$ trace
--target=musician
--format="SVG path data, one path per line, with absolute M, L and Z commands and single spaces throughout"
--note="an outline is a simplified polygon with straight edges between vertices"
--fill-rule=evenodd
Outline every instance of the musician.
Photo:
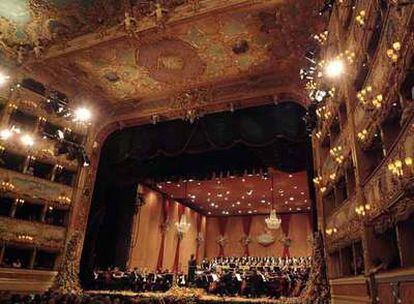
M 191 254 L 190 259 L 188 262 L 188 282 L 189 284 L 193 284 L 195 279 L 195 274 L 197 267 L 197 263 L 194 254 Z

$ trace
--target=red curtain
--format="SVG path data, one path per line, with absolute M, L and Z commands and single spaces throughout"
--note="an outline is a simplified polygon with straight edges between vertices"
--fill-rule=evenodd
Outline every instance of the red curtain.
M 165 245 L 165 240 L 166 236 L 165 225 L 167 223 L 169 216 L 170 203 L 168 199 L 164 198 L 163 197 L 162 209 L 161 222 L 160 224 L 161 242 L 159 251 L 158 256 L 156 270 L 161 270 L 163 266 L 164 255 Z
M 173 268 L 174 273 L 179 271 L 179 263 L 180 249 L 181 237 L 178 237 L 177 242 L 174 261 Z M 179 222 L 181 218 L 185 211 L 185 206 L 180 204 L 178 204 L 178 220 Z
M 226 230 L 228 219 L 227 217 L 221 217 L 219 218 L 218 219 L 218 225 L 220 236 L 224 236 L 226 232 Z M 224 244 L 219 244 L 219 252 L 218 256 L 224 256 Z
M 281 221 L 282 219 L 281 225 L 282 231 L 285 237 L 286 238 L 290 237 L 289 236 L 289 227 L 291 218 L 291 214 L 282 214 L 281 217 Z M 289 245 L 287 243 L 286 245 L 286 240 L 284 241 L 283 248 L 282 257 L 290 257 Z
M 245 237 L 249 237 L 250 232 L 251 228 L 252 220 L 253 218 L 250 216 L 246 216 L 242 218 L 242 223 L 244 235 Z M 244 254 L 245 256 L 249 256 L 249 247 L 247 243 L 245 246 L 244 244 Z
M 199 213 L 197 213 L 196 221 L 197 229 L 197 238 L 198 238 L 201 232 L 202 220 L 202 215 Z M 196 258 L 195 256 L 197 263 L 199 259 L 199 251 L 200 243 L 197 239 L 196 248 Z

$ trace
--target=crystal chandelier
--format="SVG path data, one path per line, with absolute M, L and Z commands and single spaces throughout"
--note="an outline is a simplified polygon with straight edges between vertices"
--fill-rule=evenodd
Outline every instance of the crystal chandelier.
M 180 221 L 175 223 L 177 230 L 177 231 L 180 235 L 184 235 L 189 229 L 191 225 L 187 220 L 185 215 L 182 215 L 180 219 Z
M 269 217 L 265 218 L 265 222 L 268 228 L 274 230 L 275 230 L 279 229 L 281 224 L 281 220 L 277 215 L 276 210 L 274 207 L 274 195 L 272 191 L 271 193 L 272 203 L 272 209 L 271 209 Z M 271 184 L 272 183 L 271 189 L 273 192 L 274 187 L 274 179 L 272 174 Z
M 281 223 L 281 219 L 277 216 L 276 211 L 275 209 L 271 209 L 269 217 L 266 218 L 265 221 L 266 224 L 269 229 L 271 229 L 276 230 L 280 228 Z

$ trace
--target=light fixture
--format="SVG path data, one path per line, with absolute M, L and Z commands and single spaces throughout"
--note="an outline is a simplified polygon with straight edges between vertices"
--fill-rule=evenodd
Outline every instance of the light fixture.
M 21 137 L 21 141 L 24 145 L 29 146 L 33 146 L 34 144 L 34 140 L 30 135 L 26 134 Z
M 191 225 L 187 220 L 185 214 L 183 214 L 180 219 L 180 221 L 175 223 L 176 225 L 177 231 L 180 235 L 184 235 L 189 229 Z
M 0 137 L 2 140 L 6 140 L 10 138 L 12 135 L 12 131 L 11 131 L 8 129 L 2 129 L 4 130 L 0 131 Z
M 340 59 L 336 59 L 327 63 L 325 67 L 325 74 L 330 78 L 336 78 L 343 74 L 345 67 L 343 61 Z
M 91 118 L 92 115 L 89 109 L 82 107 L 78 108 L 74 111 L 74 121 L 84 122 L 88 122 Z
M 11 77 L 1 72 L 0 73 L 0 86 L 4 85 L 10 78 Z
M 265 222 L 268 228 L 272 230 L 276 230 L 280 228 L 281 223 L 281 219 L 277 216 L 276 211 L 274 207 L 274 197 L 272 194 L 272 206 L 270 212 L 269 217 L 265 218 Z M 273 175 L 271 180 L 272 184 L 272 188 L 274 188 L 274 180 Z

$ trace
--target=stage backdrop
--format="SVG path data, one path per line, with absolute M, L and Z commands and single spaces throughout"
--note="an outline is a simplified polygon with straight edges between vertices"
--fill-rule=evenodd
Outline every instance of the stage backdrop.
M 257 237 L 266 232 L 265 215 L 252 216 L 249 234 L 251 241 L 248 245 L 248 251 L 251 256 L 282 256 L 284 251 L 283 234 L 281 228 L 271 232 L 275 239 L 274 243 L 268 246 L 264 246 L 258 243 Z M 288 237 L 292 240 L 289 249 L 290 256 L 306 256 L 311 254 L 311 245 L 309 241 L 309 236 L 312 232 L 308 213 L 299 213 L 295 214 L 290 214 L 289 227 L 289 232 Z M 229 217 L 226 224 L 225 235 L 224 256 L 243 256 L 245 252 L 245 248 L 241 241 L 245 234 L 243 228 L 243 221 L 245 221 L 245 216 Z M 213 217 L 208 217 L 206 229 L 207 231 L 205 249 L 205 256 L 209 258 L 217 256 L 220 251 L 220 247 L 217 243 L 220 233 L 220 228 L 219 218 Z
M 168 224 L 168 228 L 165 233 L 164 242 L 164 249 L 162 255 L 162 263 L 160 263 L 160 249 L 162 241 L 161 226 L 164 219 L 163 206 L 165 200 L 161 194 L 155 191 L 148 189 L 144 189 L 144 193 L 145 205 L 141 208 L 140 215 L 136 218 L 134 230 L 135 237 L 133 236 L 129 267 L 135 267 L 146 268 L 151 271 L 158 268 L 172 270 L 174 265 L 174 259 L 176 254 L 178 238 L 175 224 L 178 220 L 179 204 L 172 200 L 168 200 Z M 197 244 L 197 219 L 200 215 L 186 206 L 184 212 L 191 225 L 189 230 L 184 236 L 179 245 L 179 256 L 178 269 L 186 271 L 187 267 L 187 263 L 191 254 L 196 254 Z M 201 217 L 200 234 L 205 238 L 206 217 Z M 204 258 L 204 242 L 199 242 L 199 258 Z
M 214 257 L 220 255 L 220 248 L 217 241 L 224 230 L 224 243 L 223 248 L 225 256 L 244 256 L 246 248 L 241 241 L 247 230 L 251 241 L 248 245 L 248 251 L 251 256 L 281 256 L 285 252 L 284 248 L 282 228 L 271 232 L 275 239 L 274 243 L 268 246 L 264 246 L 258 243 L 257 237 L 267 231 L 264 221 L 265 215 L 252 216 L 249 224 L 245 216 L 229 217 L 225 220 L 214 217 L 207 217 L 201 216 L 195 211 L 185 206 L 184 211 L 187 219 L 191 224 L 189 231 L 185 234 L 178 247 L 179 255 L 178 270 L 187 271 L 187 263 L 191 254 L 196 254 L 198 246 L 198 259 Z M 164 198 L 159 192 L 145 188 L 144 193 L 145 205 L 141 208 L 140 213 L 135 220 L 131 245 L 131 251 L 129 263 L 129 267 L 147 268 L 148 270 L 161 269 L 173 270 L 176 255 L 178 239 L 175 224 L 178 220 L 179 204 L 173 200 Z M 311 255 L 311 246 L 308 238 L 311 233 L 311 227 L 308 212 L 289 215 L 288 226 L 289 230 L 288 237 L 292 240 L 288 251 L 291 256 L 298 256 Z M 163 238 L 162 234 L 163 224 L 167 218 L 168 225 Z

